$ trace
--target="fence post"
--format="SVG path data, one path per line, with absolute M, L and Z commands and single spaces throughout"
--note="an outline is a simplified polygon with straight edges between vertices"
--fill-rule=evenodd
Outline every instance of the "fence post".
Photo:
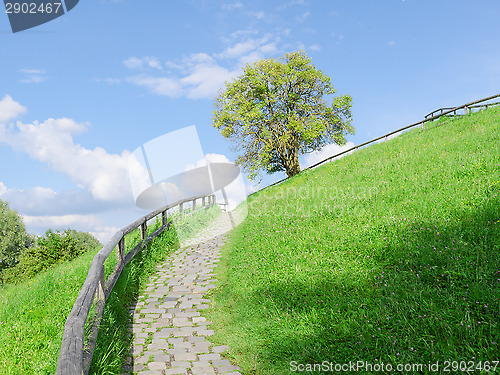
M 167 212 L 166 210 L 162 212 L 162 226 L 165 226 L 167 223 Z
M 196 199 L 194 199 L 192 205 L 192 210 L 195 211 L 196 207 Z
M 202 205 L 204 208 L 205 204 L 205 197 L 202 197 Z
M 183 214 L 183 203 L 180 203 L 179 207 L 181 208 L 179 208 L 180 216 L 184 215 Z
M 144 241 L 147 237 L 147 221 L 145 220 L 141 225 L 141 240 L 143 240 Z
M 120 267 L 123 263 L 125 246 L 125 239 L 123 236 L 119 242 L 118 241 L 117 254 L 117 263 L 116 267 Z
M 426 129 L 425 128 L 425 121 L 423 121 L 421 127 L 422 130 Z
M 104 264 L 101 268 L 99 277 L 99 281 L 96 292 L 96 296 L 98 299 L 99 300 L 103 302 L 105 301 L 105 273 Z

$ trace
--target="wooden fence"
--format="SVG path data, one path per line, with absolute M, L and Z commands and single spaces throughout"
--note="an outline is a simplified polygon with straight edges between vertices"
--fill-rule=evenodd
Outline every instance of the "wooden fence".
M 490 107 L 496 106 L 500 104 L 500 102 L 495 102 L 491 103 L 481 104 L 465 106 L 463 108 L 459 108 L 447 107 L 441 108 L 434 111 L 425 116 L 425 120 L 436 115 L 436 114 L 440 114 L 438 115 L 442 117 L 444 112 L 448 112 L 448 116 L 467 115 L 468 113 L 472 113 L 474 109 L 486 109 Z M 459 109 L 463 109 L 464 113 L 463 114 L 459 113 Z M 448 111 L 452 110 L 452 114 Z
M 486 98 L 462 105 L 457 107 L 447 108 L 441 108 L 426 115 L 424 120 L 412 124 L 401 128 L 369 141 L 353 147 L 349 149 L 329 157 L 304 169 L 304 170 L 311 169 L 332 159 L 356 150 L 365 146 L 383 139 L 387 140 L 389 136 L 419 125 L 424 129 L 424 125 L 426 122 L 433 121 L 443 116 L 450 115 L 452 116 L 457 114 L 459 110 L 464 110 L 466 114 L 474 108 L 488 108 L 488 106 L 500 105 L 500 102 L 482 104 L 478 104 L 484 102 L 500 97 L 500 93 Z M 267 186 L 259 190 L 260 191 L 272 186 L 279 184 L 288 179 L 288 177 L 285 178 Z
M 136 254 L 142 250 L 151 240 L 170 227 L 171 223 L 167 221 L 167 211 L 179 205 L 179 214 L 184 214 L 183 205 L 192 201 L 192 213 L 196 208 L 196 201 L 201 198 L 201 207 L 210 207 L 215 205 L 215 194 L 192 197 L 176 202 L 158 209 L 144 216 L 116 233 L 108 242 L 94 257 L 84 284 L 66 321 L 57 368 L 56 375 L 78 375 L 87 374 L 89 369 L 105 304 L 115 284 L 124 268 Z M 132 249 L 125 254 L 125 236 L 140 227 L 141 241 Z M 114 269 L 105 281 L 104 262 L 116 248 L 117 263 Z M 147 237 L 147 222 L 161 214 L 162 216 L 162 226 Z M 87 338 L 87 342 L 84 347 L 86 323 L 88 319 L 87 329 L 91 332 Z M 94 310 L 95 316 L 89 319 L 89 313 L 95 301 Z

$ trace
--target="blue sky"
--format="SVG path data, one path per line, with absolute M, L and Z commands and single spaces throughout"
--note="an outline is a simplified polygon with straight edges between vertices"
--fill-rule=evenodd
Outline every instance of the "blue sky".
M 195 124 L 204 152 L 236 159 L 228 143 L 212 125 L 213 98 L 226 81 L 240 74 L 244 65 L 265 58 L 275 58 L 300 49 L 307 51 L 315 66 L 330 76 L 338 94 L 350 94 L 353 99 L 353 123 L 357 134 L 348 137 L 349 144 L 358 144 L 421 119 L 429 112 L 442 106 L 456 106 L 500 92 L 500 3 L 496 0 L 459 1 L 453 0 L 315 1 L 311 0 L 249 1 L 82 0 L 72 11 L 54 21 L 13 35 L 4 10 L 0 15 L 0 196 L 22 215 L 30 233 L 42 234 L 46 229 L 67 227 L 89 231 L 104 241 L 114 232 L 147 212 L 135 207 L 127 172 L 127 160 L 130 152 L 157 136 Z M 304 167 L 339 150 L 333 146 L 300 160 Z M 278 174 L 263 178 L 262 185 L 266 185 L 285 176 Z M 245 181 L 250 191 L 256 187 L 250 182 Z

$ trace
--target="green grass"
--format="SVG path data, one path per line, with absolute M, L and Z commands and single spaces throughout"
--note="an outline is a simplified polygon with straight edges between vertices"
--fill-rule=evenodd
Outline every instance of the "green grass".
M 130 307 L 138 297 L 141 290 L 143 290 L 151 275 L 157 271 L 157 264 L 166 259 L 169 254 L 178 247 L 178 240 L 174 230 L 170 229 L 152 240 L 148 245 L 147 249 L 144 249 L 135 256 L 122 272 L 110 296 L 106 302 L 89 374 L 121 374 L 124 360 L 130 349 L 132 341 L 130 326 L 132 315 L 129 311 Z M 140 235 L 138 231 L 130 236 L 131 246 L 140 241 Z M 148 229 L 149 235 L 160 226 L 161 222 L 157 220 L 155 224 Z
M 193 237 L 200 233 L 208 224 L 216 219 L 222 212 L 220 208 L 216 205 L 209 208 L 203 209 L 198 211 L 193 214 L 189 214 L 189 211 L 185 212 L 185 216 L 181 217 L 178 217 L 178 212 L 177 215 L 172 215 L 173 219 L 178 219 L 175 223 L 176 231 L 181 240 Z
M 15 285 L 7 285 L 0 290 L 0 373 L 5 375 L 16 374 L 54 374 L 60 349 L 64 324 L 88 272 L 89 266 L 96 251 L 86 253 L 73 262 L 64 263 L 25 282 Z
M 306 171 L 278 185 L 252 195 L 248 200 L 248 217 L 232 234 L 217 270 L 219 283 L 212 295 L 214 306 L 208 313 L 216 333 L 215 342 L 229 345 L 231 350 L 226 354 L 243 369 L 243 374 L 262 374 L 277 375 L 293 373 L 290 363 L 315 364 L 325 361 L 337 364 L 359 361 L 396 364 L 453 361 L 500 361 L 500 303 L 500 107 L 458 118 L 427 124 L 425 130 L 415 129 L 387 142 L 371 146 L 315 169 Z M 361 367 L 358 373 L 372 373 Z
M 202 209 L 180 219 L 172 226 L 170 230 L 157 237 L 148 245 L 148 249 L 137 254 L 124 270 L 113 290 L 112 296 L 107 300 L 89 373 L 102 375 L 109 374 L 122 374 L 122 367 L 132 345 L 132 338 L 129 326 L 132 322 L 132 315 L 129 311 L 130 307 L 145 287 L 151 275 L 155 273 L 157 264 L 166 259 L 179 245 L 179 231 L 182 237 L 188 238 L 197 234 L 212 220 L 220 214 L 220 209 L 216 206 L 206 209 Z M 127 248 L 131 248 L 140 241 L 140 234 L 137 230 L 127 237 Z M 158 220 L 154 225 L 147 229 L 150 234 L 159 227 L 160 223 Z M 109 269 L 114 268 L 115 257 L 108 257 Z M 171 220 L 175 219 L 177 215 L 168 215 Z M 186 210 L 186 214 L 190 211 Z
M 60 264 L 30 279 L 14 285 L 7 284 L 0 289 L 0 375 L 50 374 L 55 373 L 64 329 L 64 325 L 87 275 L 92 259 L 100 248 L 84 254 L 73 261 Z M 156 265 L 167 257 L 175 249 L 179 247 L 174 225 L 170 230 L 152 240 L 147 249 L 137 254 L 121 274 L 106 304 L 91 366 L 90 374 L 120 374 L 123 361 L 130 348 L 130 331 L 128 325 L 131 320 L 129 308 L 156 269 Z M 195 233 L 206 224 L 209 219 L 217 215 L 218 208 L 198 212 L 183 221 L 181 225 L 188 225 L 190 232 Z M 138 229 L 125 237 L 126 250 L 131 250 L 140 240 L 140 234 Z M 116 263 L 116 257 L 112 253 L 105 262 L 106 278 L 111 273 Z M 147 227 L 149 235 L 160 226 L 159 220 Z M 193 222 L 190 226 L 189 219 Z

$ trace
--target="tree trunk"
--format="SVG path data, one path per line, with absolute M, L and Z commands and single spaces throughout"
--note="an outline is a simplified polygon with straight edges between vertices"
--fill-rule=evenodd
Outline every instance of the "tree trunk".
M 298 158 L 298 152 L 293 152 L 292 156 L 291 154 L 285 165 L 287 177 L 291 177 L 299 173 L 300 171 L 300 166 Z

